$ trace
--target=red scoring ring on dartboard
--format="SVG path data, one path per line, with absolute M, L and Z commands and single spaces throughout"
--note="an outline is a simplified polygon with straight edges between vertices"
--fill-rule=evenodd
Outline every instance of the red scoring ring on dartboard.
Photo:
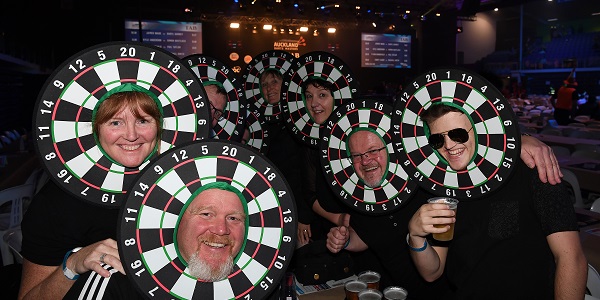
M 241 144 L 228 141 L 226 145 L 222 146 L 224 140 L 204 140 L 179 147 L 163 154 L 142 172 L 122 210 L 122 218 L 131 215 L 140 220 L 146 220 L 141 228 L 139 222 L 124 222 L 121 217 L 122 234 L 119 238 L 121 244 L 134 237 L 138 242 L 135 248 L 119 247 L 124 263 L 128 267 L 128 271 L 140 273 L 142 277 L 134 280 L 137 288 L 145 291 L 160 286 L 158 294 L 177 295 L 185 298 L 200 293 L 210 298 L 210 293 L 214 293 L 215 299 L 220 299 L 223 293 L 212 288 L 212 283 L 190 278 L 182 273 L 184 265 L 175 257 L 167 259 L 161 248 L 167 250 L 177 246 L 173 242 L 169 243 L 169 225 L 174 231 L 173 214 L 179 214 L 181 208 L 172 201 L 179 196 L 177 203 L 190 200 L 177 195 L 176 191 L 182 191 L 178 184 L 183 184 L 187 187 L 198 182 L 194 177 L 196 170 L 206 182 L 219 181 L 237 183 L 238 187 L 248 201 L 250 217 L 246 245 L 242 248 L 244 260 L 237 262 L 233 272 L 219 286 L 219 290 L 238 298 L 250 293 L 254 297 L 262 298 L 263 294 L 272 290 L 275 285 L 262 286 L 262 282 L 269 280 L 276 282 L 290 259 L 284 259 L 293 253 L 295 241 L 295 211 L 290 191 L 281 174 L 255 150 L 245 147 Z M 165 218 L 167 227 L 154 225 L 148 222 L 156 209 L 170 215 Z M 132 270 L 128 261 L 142 260 L 147 260 L 141 265 L 147 272 L 140 272 L 138 268 Z M 190 279 L 198 283 L 191 286 L 193 290 L 172 284 L 179 283 L 189 287 Z M 216 154 L 225 151 L 228 146 L 233 157 Z M 269 272 L 258 277 L 251 273 L 257 270 Z M 204 162 L 198 160 L 206 158 L 209 169 L 203 169 Z M 153 239 L 156 230 L 161 230 L 160 235 L 157 239 Z M 193 159 L 179 160 L 179 156 L 193 157 Z M 147 190 L 143 190 L 147 181 L 152 182 Z M 142 210 L 148 210 L 147 214 L 141 215 Z M 253 284 L 247 287 L 248 280 Z M 170 194 L 167 199 L 163 193 Z M 237 155 L 232 151 L 237 148 Z M 180 182 L 173 187 L 173 182 Z M 185 192 L 190 193 L 195 187 Z M 147 241 L 141 242 L 142 237 Z
M 518 129 L 514 124 L 515 117 L 507 101 L 494 86 L 476 74 L 472 74 L 468 71 L 451 69 L 430 71 L 422 75 L 409 84 L 406 93 L 409 97 L 406 102 L 397 101 L 394 118 L 394 123 L 399 125 L 398 135 L 402 137 L 396 143 L 405 150 L 400 156 L 405 155 L 406 162 L 410 162 L 407 167 L 412 168 L 430 182 L 429 187 L 422 182 L 418 183 L 427 189 L 431 188 L 431 183 L 442 186 L 442 189 L 430 190 L 436 194 L 453 190 L 462 192 L 453 196 L 457 197 L 476 198 L 499 187 L 503 181 L 498 178 L 506 178 L 512 174 L 514 161 L 518 159 L 519 149 Z M 445 161 L 441 160 L 434 164 L 429 158 L 433 155 L 438 155 L 432 150 L 427 148 L 427 143 L 414 149 L 410 146 L 408 150 L 403 146 L 423 139 L 424 134 L 419 135 L 420 130 L 424 131 L 423 127 L 413 124 L 412 114 L 409 122 L 403 123 L 407 116 L 406 112 L 412 110 L 417 117 L 423 110 L 420 103 L 438 102 L 448 98 L 450 93 L 454 93 L 451 102 L 462 108 L 469 117 L 473 123 L 478 147 L 482 147 L 476 152 L 469 170 L 447 172 Z M 416 165 L 430 163 L 433 171 L 427 175 L 427 165 L 417 170 Z M 430 82 L 430 78 L 443 77 Z M 420 108 L 416 110 L 413 102 Z M 406 129 L 402 126 L 414 126 Z M 406 132 L 414 136 L 405 136 Z M 415 101 L 418 94 L 420 101 Z M 509 148 L 509 143 L 514 146 Z M 508 166 L 503 163 L 509 162 Z M 456 187 L 451 183 L 458 184 Z M 514 139 L 509 141 L 509 137 Z
M 55 107 L 52 113 L 52 120 L 56 120 L 56 114 L 63 99 L 59 98 L 56 101 Z M 57 143 L 53 143 L 53 146 L 58 157 L 64 166 L 66 163 L 58 147 Z M 78 81 L 76 80 L 88 72 L 95 69 L 95 65 L 81 71 L 81 73 L 74 77 L 72 81 Z M 170 70 L 160 66 L 161 70 L 168 74 L 177 81 L 179 79 Z M 142 61 L 141 59 L 127 58 L 120 58 L 113 61 L 129 61 L 138 62 Z M 84 107 L 80 106 L 74 121 L 79 122 Z M 87 151 L 81 143 L 80 137 L 75 137 L 80 150 L 84 153 Z M 93 188 L 100 190 L 100 187 L 92 184 L 80 177 L 80 181 Z M 110 172 L 110 169 L 100 164 L 96 161 L 93 165 L 105 171 Z M 106 85 L 102 85 L 95 89 L 97 90 L 92 91 L 91 95 L 95 95 L 99 91 L 106 89 Z M 127 175 L 140 173 L 138 169 L 133 171 L 120 171 L 120 173 Z M 121 79 L 120 83 L 134 83 L 138 81 L 135 79 Z M 177 138 L 178 132 L 174 130 L 173 138 L 169 144 L 174 144 Z M 165 92 L 154 84 L 151 85 L 151 87 L 162 94 Z M 169 104 L 172 108 L 176 116 L 177 110 L 173 103 Z M 195 107 L 193 104 L 193 99 L 188 95 L 189 98 L 195 111 Z M 122 193 L 125 194 L 127 190 L 123 190 Z M 194 133 L 194 138 L 196 138 L 196 133 Z
M 398 172 L 405 173 L 394 154 L 394 149 L 390 148 L 392 143 L 391 126 L 391 113 L 391 106 L 374 100 L 353 100 L 336 109 L 327 121 L 327 135 L 321 143 L 321 151 L 327 148 L 327 155 L 320 158 L 323 165 L 325 174 L 329 182 L 336 182 L 331 187 L 340 200 L 352 208 L 361 212 L 377 215 L 389 213 L 399 208 L 410 199 L 409 177 L 402 178 Z M 357 177 L 352 163 L 345 165 L 347 158 L 347 134 L 358 128 L 373 131 L 384 141 L 389 164 L 382 180 L 382 185 L 374 188 L 367 188 Z M 359 202 L 365 204 L 356 206 Z M 348 184 L 353 188 L 347 189 Z M 351 195 L 347 199 L 345 195 Z M 376 108 L 370 106 L 375 104 Z M 417 186 L 413 181 L 412 185 Z

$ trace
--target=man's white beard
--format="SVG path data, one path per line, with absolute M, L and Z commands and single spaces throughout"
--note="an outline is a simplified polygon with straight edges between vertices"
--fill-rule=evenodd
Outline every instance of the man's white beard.
M 198 257 L 198 252 L 195 252 L 191 257 L 188 263 L 188 267 L 190 271 L 190 275 L 202 280 L 209 282 L 214 282 L 222 280 L 226 278 L 232 272 L 233 268 L 233 256 L 228 256 L 226 261 L 215 269 L 211 269 L 211 267 L 202 259 Z

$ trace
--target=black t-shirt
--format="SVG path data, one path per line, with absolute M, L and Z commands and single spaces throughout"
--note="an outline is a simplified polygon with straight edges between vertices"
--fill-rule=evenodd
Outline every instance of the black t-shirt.
M 381 275 L 380 288 L 392 285 L 400 286 L 407 289 L 410 299 L 441 299 L 447 289 L 447 284 L 444 278 L 439 279 L 431 283 L 426 282 L 420 275 L 413 264 L 406 241 L 406 236 L 408 232 L 408 223 L 416 211 L 433 195 L 418 188 L 413 192 L 414 194 L 403 207 L 390 214 L 374 216 L 355 212 L 351 213 L 350 225 L 376 256 L 380 264 L 384 269 Z
M 22 254 L 28 260 L 36 264 L 47 266 L 57 266 L 61 264 L 66 253 L 76 247 L 83 247 L 108 238 L 116 239 L 117 233 L 117 222 L 119 209 L 102 207 L 72 196 L 64 191 L 50 179 L 32 201 L 24 217 L 21 225 L 23 234 L 22 247 Z
M 535 170 L 530 169 L 519 160 L 514 175 L 500 190 L 483 199 L 471 201 L 465 199 L 459 203 L 456 218 L 454 239 L 448 244 L 448 253 L 445 270 L 451 284 L 456 287 L 454 299 L 554 299 L 554 287 L 555 261 L 546 239 L 547 235 L 557 232 L 568 231 L 579 231 L 573 205 L 564 184 L 554 185 L 541 183 Z

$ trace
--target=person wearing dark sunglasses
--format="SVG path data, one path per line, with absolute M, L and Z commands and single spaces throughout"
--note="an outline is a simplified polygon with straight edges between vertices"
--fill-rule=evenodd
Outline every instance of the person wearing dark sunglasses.
M 357 175 L 368 187 L 373 188 L 379 187 L 385 174 L 386 174 L 389 161 L 387 151 L 384 143 L 380 137 L 375 133 L 365 128 L 352 131 L 349 135 L 347 141 L 348 143 L 349 159 L 352 164 Z
M 530 169 L 519 158 L 512 176 L 505 181 L 500 189 L 479 199 L 463 199 L 455 212 L 444 204 L 423 204 L 415 213 L 408 223 L 409 233 L 406 240 L 411 250 L 410 254 L 420 275 L 427 281 L 433 281 L 444 275 L 452 287 L 445 299 L 489 299 L 489 291 L 495 290 L 494 299 L 514 298 L 514 291 L 519 291 L 518 299 L 582 299 L 585 293 L 587 260 L 582 250 L 575 211 L 564 184 L 543 183 L 534 170 Z M 461 109 L 443 104 L 433 104 L 420 117 L 430 130 L 429 143 L 447 162 L 454 171 L 465 170 L 475 154 L 477 141 L 471 120 Z M 450 226 L 437 228 L 433 225 L 454 223 L 454 239 L 445 245 L 428 238 L 430 234 L 446 232 Z
M 476 142 L 472 124 L 470 120 L 460 109 L 446 105 L 433 105 L 432 107 L 421 114 L 421 118 L 428 126 L 430 131 L 430 135 L 428 139 L 430 146 L 438 151 L 440 155 L 444 157 L 452 169 L 457 170 L 464 170 L 476 153 Z

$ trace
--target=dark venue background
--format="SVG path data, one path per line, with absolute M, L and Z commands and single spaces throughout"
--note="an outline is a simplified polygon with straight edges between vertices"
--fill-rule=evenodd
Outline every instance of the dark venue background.
M 550 4 L 544 0 L 447 0 L 350 0 L 344 1 L 322 0 L 239 0 L 208 1 L 190 0 L 109 0 L 98 2 L 67 0 L 33 0 L 29 1 L 9 1 L 3 4 L 0 15 L 0 130 L 18 128 L 30 129 L 34 103 L 43 84 L 54 69 L 71 56 L 84 49 L 100 43 L 124 40 L 124 20 L 158 20 L 202 23 L 203 39 L 203 54 L 216 57 L 240 72 L 245 69 L 244 57 L 273 49 L 274 42 L 284 40 L 301 42 L 297 49 L 287 51 L 300 55 L 315 50 L 332 52 L 348 63 L 359 82 L 362 95 L 373 96 L 393 93 L 398 85 L 431 68 L 458 64 L 492 71 L 496 74 L 516 80 L 514 71 L 520 74 L 518 79 L 543 94 L 552 86 L 560 83 L 566 75 L 562 65 L 550 72 L 535 70 L 524 73 L 519 64 L 529 60 L 524 55 L 539 50 L 535 46 L 568 27 L 574 27 L 577 32 L 586 31 L 600 32 L 597 19 L 589 19 L 590 11 L 600 10 L 600 1 L 588 1 L 583 6 L 575 0 L 557 0 L 553 6 L 561 12 L 583 11 L 589 16 L 558 26 L 533 13 L 551 12 L 545 6 Z M 412 38 L 412 69 L 360 68 L 360 47 L 361 33 L 387 33 L 410 34 Z M 493 37 L 485 41 L 493 44 L 479 61 L 473 63 L 472 52 L 483 42 L 476 35 L 469 44 L 463 41 L 473 30 L 472 25 L 486 20 L 481 11 L 495 14 Z M 596 89 L 598 69 L 586 68 L 596 73 L 578 73 L 578 81 Z M 287 29 L 309 26 L 309 32 L 289 34 Z M 263 23 L 273 23 L 274 28 L 285 31 L 266 31 L 261 28 Z M 509 63 L 493 61 L 499 52 L 509 58 Z M 229 22 L 240 22 L 240 29 L 230 29 Z M 240 56 L 236 62 L 228 57 L 233 51 Z M 524 20 L 523 36 L 520 36 L 520 17 Z M 327 33 L 327 27 L 337 27 L 334 34 Z M 492 11 L 495 7 L 501 7 L 499 14 Z M 312 34 L 315 27 L 320 33 L 316 36 Z M 459 26 L 465 32 L 457 33 Z

